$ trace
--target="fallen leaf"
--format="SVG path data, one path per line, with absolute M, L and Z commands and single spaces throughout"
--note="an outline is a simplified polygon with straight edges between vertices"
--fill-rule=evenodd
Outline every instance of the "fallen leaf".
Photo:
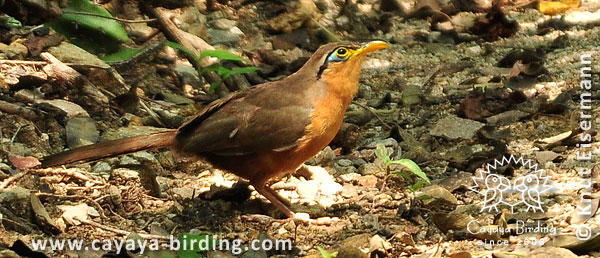
M 580 3 L 580 0 L 563 0 L 559 1 L 540 1 L 538 7 L 539 11 L 544 14 L 549 15 L 554 15 L 558 14 L 563 13 L 568 10 L 571 9 L 579 7 Z
M 30 156 L 22 157 L 24 156 L 19 156 L 9 155 L 9 160 L 15 168 L 22 170 L 23 170 L 35 167 L 39 165 L 41 165 L 41 163 L 37 158 Z

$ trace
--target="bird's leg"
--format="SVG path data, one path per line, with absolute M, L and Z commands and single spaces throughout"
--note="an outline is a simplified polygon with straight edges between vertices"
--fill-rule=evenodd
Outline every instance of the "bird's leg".
M 281 201 L 282 197 L 264 184 L 265 183 L 262 183 L 258 184 L 253 184 L 255 190 L 266 198 L 275 206 L 289 218 L 294 218 L 295 214 Z
M 287 199 L 282 196 L 277 192 L 274 190 L 269 186 L 265 185 L 264 188 L 265 191 L 268 191 L 277 198 L 285 205 L 283 206 L 289 207 L 291 206 L 291 202 Z

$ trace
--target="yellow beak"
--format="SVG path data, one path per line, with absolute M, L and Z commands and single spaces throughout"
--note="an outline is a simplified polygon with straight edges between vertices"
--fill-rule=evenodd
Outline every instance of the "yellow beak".
M 365 44 L 359 49 L 358 49 L 356 54 L 365 54 L 374 51 L 387 48 L 388 46 L 389 48 L 389 44 L 383 41 L 372 41 Z

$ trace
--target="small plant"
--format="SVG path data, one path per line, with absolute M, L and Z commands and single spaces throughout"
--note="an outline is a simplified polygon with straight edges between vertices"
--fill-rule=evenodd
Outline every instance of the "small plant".
M 244 60 L 243 58 L 228 51 L 224 50 L 205 50 L 198 56 L 178 43 L 168 41 L 164 44 L 181 51 L 187 54 L 192 59 L 189 61 L 193 62 L 194 67 L 200 67 L 200 60 L 206 57 L 213 57 L 218 59 L 221 61 L 234 61 L 243 62 Z M 224 80 L 228 78 L 233 75 L 240 74 L 244 74 L 260 70 L 260 68 L 255 66 L 251 66 L 231 69 L 225 67 L 219 62 L 197 70 L 199 75 L 208 72 L 216 72 L 221 79 L 220 81 L 211 83 L 210 87 L 210 91 L 212 91 L 222 84 Z
M 319 251 L 323 258 L 332 258 L 337 257 L 338 252 L 337 251 L 330 253 L 329 253 L 321 247 L 319 246 L 317 246 L 317 250 Z
M 201 258 L 206 257 L 201 253 L 214 249 L 212 236 L 207 233 L 200 234 L 200 235 L 188 233 L 182 233 L 178 238 L 179 248 L 177 252 L 179 258 Z
M 414 161 L 408 159 L 392 160 L 390 156 L 391 154 L 383 144 L 379 143 L 377 145 L 375 153 L 377 157 L 383 161 L 386 171 L 386 180 L 388 175 L 395 175 L 400 176 L 411 183 L 414 179 L 417 181 L 413 184 L 408 186 L 409 189 L 414 192 L 421 188 L 425 184 L 429 184 L 430 180 L 427 176 Z M 399 171 L 391 172 L 391 165 L 399 165 L 403 167 L 403 169 Z M 416 179 L 412 178 L 417 175 Z

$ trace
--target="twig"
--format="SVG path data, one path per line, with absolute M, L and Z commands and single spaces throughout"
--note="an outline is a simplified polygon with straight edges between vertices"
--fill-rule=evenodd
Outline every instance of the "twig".
M 92 179 L 80 172 L 76 169 L 72 168 L 68 169 L 58 168 L 45 168 L 41 169 L 35 169 L 29 170 L 32 172 L 43 175 L 63 175 L 71 177 L 78 179 L 82 181 L 87 181 L 92 182 L 98 184 L 103 184 L 101 183 L 103 182 Z
M 74 219 L 81 222 L 81 223 L 86 224 L 109 231 L 122 235 L 126 236 L 131 234 L 131 232 L 124 230 L 118 229 L 111 227 L 95 222 L 91 220 L 83 219 L 83 220 L 76 217 Z M 153 239 L 170 240 L 170 237 L 166 236 L 157 235 L 141 233 L 136 233 L 136 234 L 145 239 Z
M 355 102 L 352 103 L 358 106 L 363 108 L 375 116 L 380 123 L 389 130 L 390 130 L 393 128 L 385 122 L 379 115 L 368 107 L 362 104 Z
M 0 100 L 0 111 L 5 112 L 11 114 L 19 115 L 29 120 L 34 120 L 38 118 L 38 115 L 33 111 L 29 109 L 15 104 Z
M 90 202 L 98 211 L 102 219 L 107 219 L 107 217 L 106 217 L 103 209 L 98 202 L 95 201 L 89 197 L 85 196 L 77 195 L 59 195 L 48 193 L 36 193 L 37 198 L 38 197 L 53 197 L 67 199 L 84 199 Z
M 0 59 L 0 64 L 4 63 L 8 64 L 12 64 L 33 65 L 46 65 L 49 63 L 45 61 L 36 61 L 16 60 L 10 60 Z M 110 69 L 110 67 L 103 66 L 99 65 L 88 64 L 72 63 L 64 63 L 65 65 L 73 67 L 73 66 L 78 67 L 88 67 L 102 69 Z
M 160 120 L 160 119 L 157 114 L 148 107 L 142 99 L 141 98 L 139 102 L 143 109 L 145 109 L 149 114 L 152 118 L 154 120 L 160 125 L 166 128 L 168 127 Z
M 438 256 L 439 252 L 440 253 L 441 246 L 443 238 L 444 237 L 440 237 L 436 246 L 436 248 L 435 252 L 430 255 L 429 258 L 439 257 Z
M 156 18 L 137 20 L 131 20 L 118 18 L 114 17 L 110 17 L 98 14 L 84 12 L 72 11 L 63 11 L 65 10 L 61 11 L 65 14 L 71 14 L 82 15 L 98 17 L 108 19 L 114 20 L 127 23 L 145 23 L 152 22 L 157 20 Z
M 424 88 L 433 78 L 438 73 L 442 66 L 443 65 L 438 65 L 435 69 L 430 72 L 422 84 L 421 88 Z
M 315 19 L 312 17 L 310 17 L 311 21 L 314 23 L 323 30 L 325 31 L 325 32 L 329 37 L 337 42 L 341 42 L 342 40 L 338 37 L 335 34 L 325 27 Z
M 0 59 L 0 64 L 4 63 L 11 64 L 17 64 L 34 65 L 45 65 L 48 63 L 44 61 L 34 61 L 16 60 L 12 60 Z
M 18 180 L 24 176 L 28 174 L 29 170 L 16 174 L 4 180 L 0 185 L 0 190 L 4 189 L 10 185 L 12 183 Z
M 20 131 L 23 126 L 22 125 L 18 127 L 15 133 L 11 139 L 10 143 L 11 145 L 13 144 L 15 139 L 16 139 L 16 137 Z

